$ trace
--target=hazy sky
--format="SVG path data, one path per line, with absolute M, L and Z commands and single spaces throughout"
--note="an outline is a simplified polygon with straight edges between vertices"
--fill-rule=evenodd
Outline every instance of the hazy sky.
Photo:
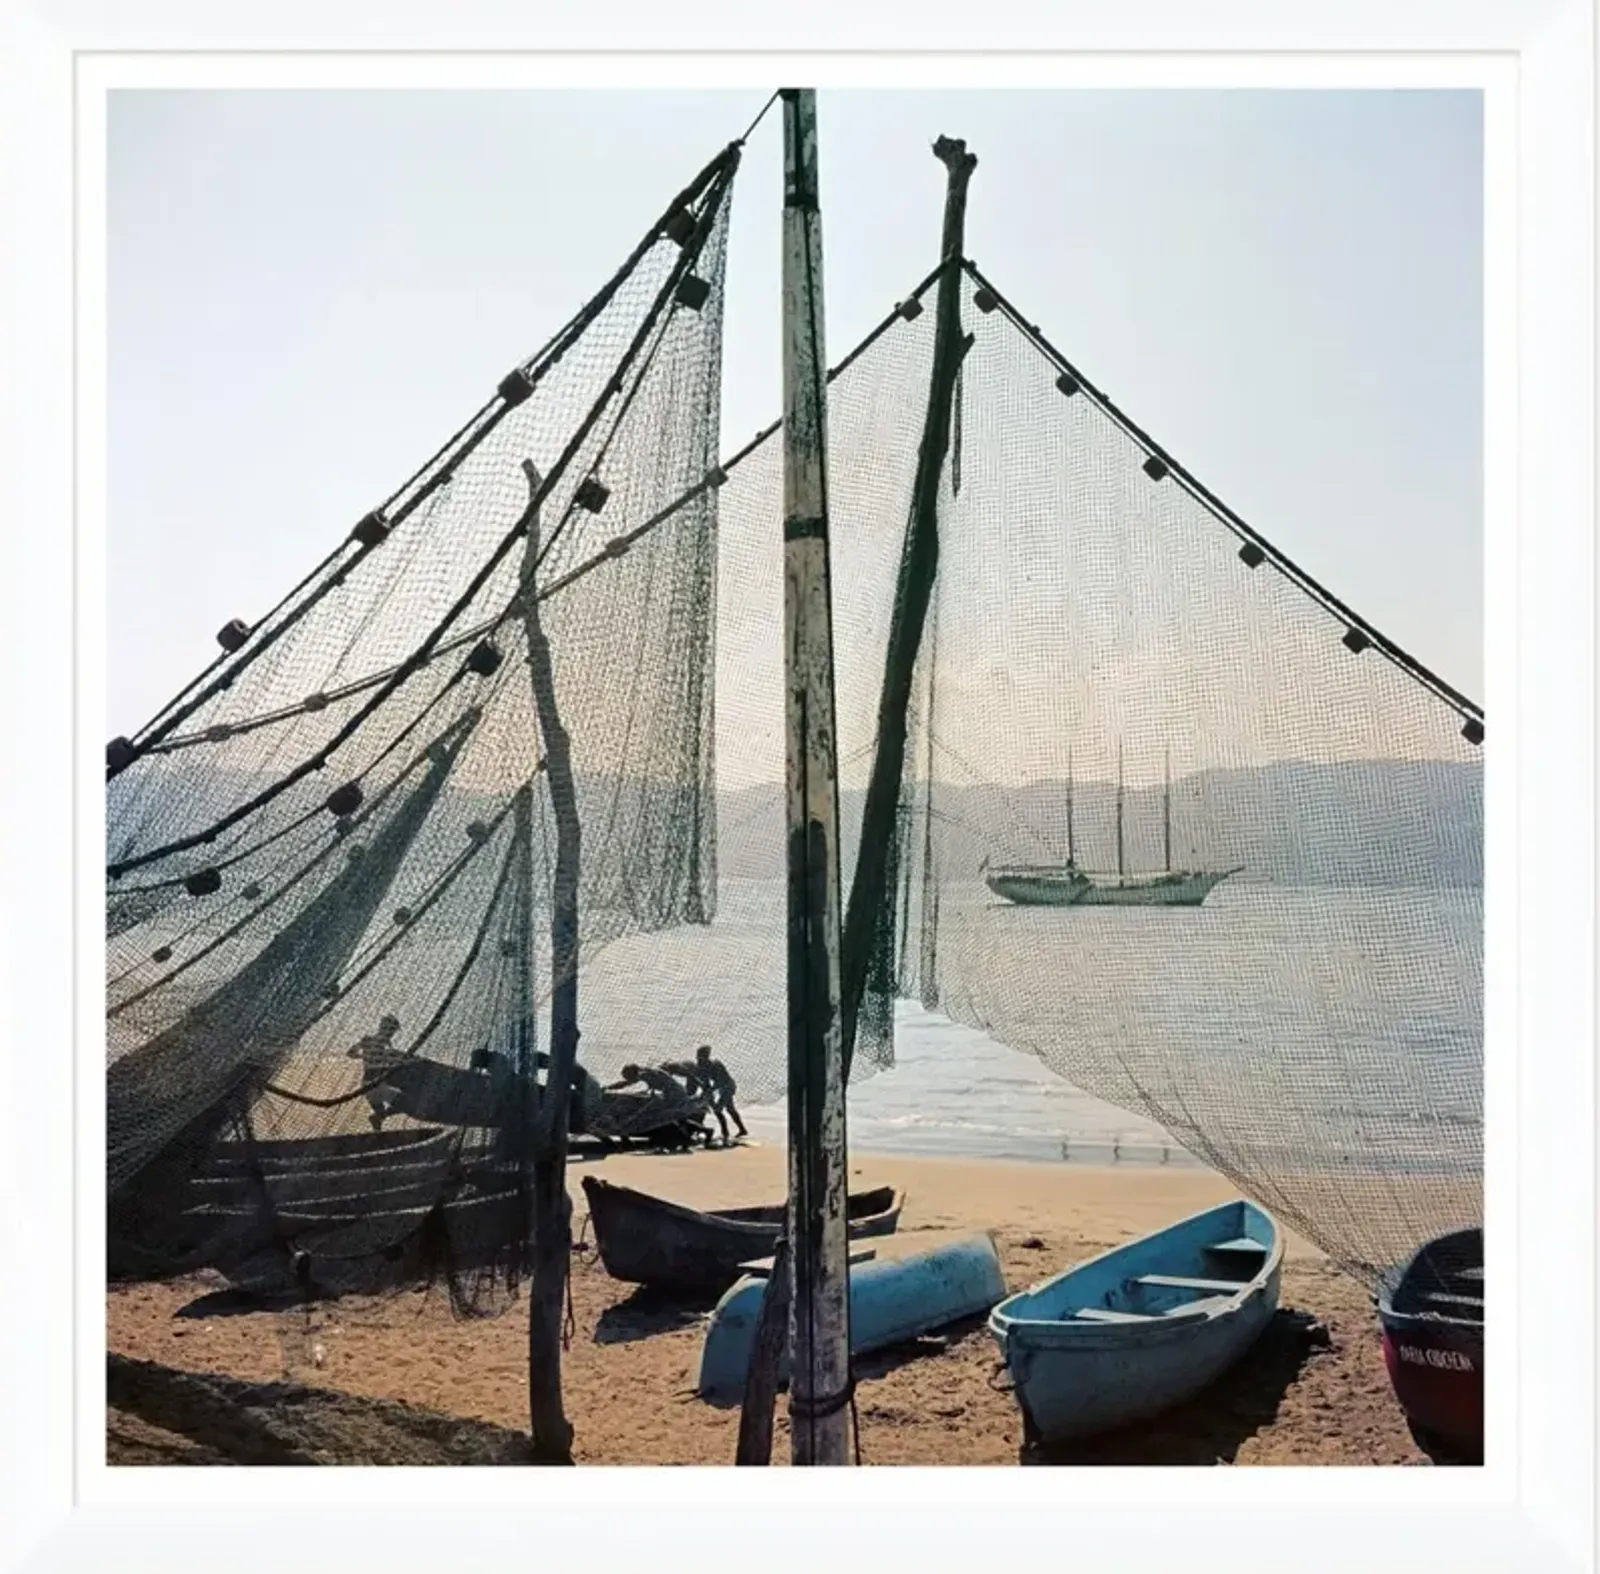
M 1482 689 L 1482 110 L 1473 92 L 822 91 L 819 112 L 830 360 L 852 346 L 936 261 L 944 176 L 928 148 L 937 133 L 964 136 L 979 157 L 968 217 L 968 254 L 1104 390 L 1238 512 L 1386 633 L 1476 698 Z M 755 115 L 765 92 L 117 91 L 109 112 L 110 731 L 130 732 L 215 653 L 214 629 L 264 612 L 436 446 L 612 272 L 671 196 Z M 776 109 L 753 137 L 736 190 L 730 251 L 724 397 L 725 450 L 740 444 L 779 410 L 778 314 L 781 130 Z

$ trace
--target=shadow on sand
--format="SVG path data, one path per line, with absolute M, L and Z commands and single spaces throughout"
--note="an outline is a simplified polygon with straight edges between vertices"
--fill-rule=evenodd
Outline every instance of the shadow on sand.
M 676 1292 L 666 1292 L 641 1286 L 623 1300 L 605 1308 L 598 1317 L 593 1338 L 595 1343 L 606 1345 L 629 1343 L 696 1325 L 702 1322 L 720 1298 L 719 1294 L 709 1292 L 699 1296 Z
M 855 1357 L 853 1363 L 856 1379 L 877 1379 L 921 1360 L 940 1356 L 972 1333 L 982 1331 L 986 1326 L 988 1313 L 982 1312 L 944 1325 L 937 1330 L 891 1346 Z
M 309 1298 L 304 1291 L 293 1287 L 256 1290 L 248 1287 L 228 1287 L 205 1293 L 188 1302 L 172 1314 L 175 1319 L 199 1320 L 301 1310 L 307 1306 Z
M 1215 1464 L 1233 1462 L 1242 1444 L 1274 1420 L 1287 1390 L 1299 1376 L 1312 1352 L 1329 1345 L 1329 1332 L 1309 1314 L 1280 1309 L 1257 1342 L 1238 1365 L 1188 1403 L 1138 1425 L 1092 1437 L 1051 1444 L 1024 1443 L 1018 1458 L 1023 1465 Z
M 504 1465 L 533 1463 L 528 1437 L 491 1424 L 438 1414 L 419 1407 L 287 1383 L 252 1384 L 211 1374 L 189 1372 L 114 1354 L 107 1355 L 108 1463 L 198 1463 L 296 1465 Z M 138 1438 L 120 1417 L 135 1417 L 166 1436 Z

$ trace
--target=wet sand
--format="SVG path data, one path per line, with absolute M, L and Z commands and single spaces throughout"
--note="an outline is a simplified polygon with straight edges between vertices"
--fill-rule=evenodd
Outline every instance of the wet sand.
M 455 1321 L 443 1296 L 406 1295 L 385 1303 L 348 1300 L 304 1314 L 174 1315 L 216 1286 L 211 1280 L 114 1290 L 107 1298 L 108 1346 L 114 1357 L 107 1450 L 111 1463 L 513 1463 L 527 1423 L 525 1305 L 491 1321 Z M 1424 1464 L 1387 1385 L 1375 1316 L 1365 1289 L 1292 1234 L 1287 1243 L 1280 1313 L 1249 1357 L 1193 1403 L 1139 1427 L 1041 1455 L 1024 1450 L 1019 1413 L 1001 1386 L 997 1351 L 980 1318 L 857 1362 L 862 1463 L 934 1465 L 1061 1463 Z M 1011 1290 L 1025 1288 L 1094 1253 L 1236 1194 L 1227 1181 L 1205 1170 L 941 1161 L 871 1156 L 852 1163 L 852 1187 L 894 1183 L 909 1194 L 899 1235 L 993 1230 Z M 609 1278 L 589 1249 L 573 1257 L 573 1337 L 562 1372 L 579 1465 L 732 1464 L 739 1413 L 697 1400 L 692 1391 L 707 1307 L 670 1303 Z M 578 1177 L 590 1172 L 701 1208 L 777 1201 L 785 1191 L 781 1148 L 749 1147 L 676 1157 L 625 1155 L 571 1167 L 577 1234 L 585 1213 Z M 773 1461 L 788 1461 L 785 1404 L 780 1400 Z

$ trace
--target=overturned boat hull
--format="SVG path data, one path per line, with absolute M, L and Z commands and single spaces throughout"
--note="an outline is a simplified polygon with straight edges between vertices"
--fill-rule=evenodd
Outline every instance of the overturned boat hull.
M 871 1260 L 849 1266 L 850 1353 L 855 1356 L 901 1343 L 951 1323 L 986 1312 L 1005 1296 L 1006 1287 L 994 1240 L 986 1233 L 949 1242 L 898 1260 Z M 738 1402 L 744 1391 L 767 1281 L 765 1275 L 751 1275 L 741 1279 L 721 1298 L 708 1323 L 697 1388 L 701 1397 L 719 1403 Z M 788 1375 L 786 1361 L 780 1368 L 780 1382 Z

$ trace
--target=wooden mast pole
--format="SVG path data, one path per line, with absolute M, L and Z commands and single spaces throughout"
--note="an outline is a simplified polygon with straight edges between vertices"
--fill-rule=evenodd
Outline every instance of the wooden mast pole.
M 848 1463 L 851 1384 L 845 1200 L 847 1185 L 845 1111 L 840 1006 L 836 745 L 827 513 L 825 349 L 814 89 L 782 90 L 785 154 L 782 296 L 788 871 L 788 1007 L 789 1236 L 792 1289 L 789 1317 L 791 1458 L 795 1465 Z
M 968 188 L 977 160 L 962 140 L 939 136 L 932 151 L 946 169 L 947 181 L 928 399 L 883 670 L 874 761 L 863 806 L 859 846 L 842 939 L 844 1050 L 847 1072 L 885 889 L 888 840 L 902 789 L 908 736 L 908 710 L 925 628 L 932 608 L 939 552 L 939 509 L 953 427 L 954 394 L 962 361 L 973 339 L 962 331 L 960 292 L 964 251 L 964 222 Z M 927 749 L 921 979 L 924 1005 L 937 1007 L 937 920 L 939 887 L 933 865 L 932 818 L 932 754 L 936 716 L 937 620 L 935 615 L 928 653 Z
M 530 1415 L 534 1457 L 541 1462 L 570 1464 L 573 1431 L 564 1411 L 561 1376 L 562 1317 L 570 1270 L 572 1205 L 565 1180 L 570 1099 L 578 1042 L 579 878 L 581 835 L 568 737 L 560 716 L 550 646 L 541 624 L 534 574 L 539 548 L 540 527 L 536 505 L 542 478 L 530 460 L 523 463 L 530 495 L 521 595 L 529 667 L 556 830 L 556 854 L 552 885 L 551 948 L 551 1021 L 549 1063 L 533 1131 L 533 1239 L 529 1329 Z
M 922 874 L 922 898 L 920 912 L 919 986 L 921 1003 L 928 1011 L 938 1010 L 940 1003 L 937 975 L 937 937 L 939 892 L 933 839 L 934 753 L 934 727 L 937 714 L 937 611 L 928 646 L 928 674 L 925 727 Z M 847 1025 L 845 1047 L 847 1068 L 854 1051 L 854 1020 L 859 1008 L 859 995 L 853 1001 L 847 993 L 845 1003 Z M 849 915 L 847 911 L 845 937 L 850 938 Z M 859 857 L 857 879 L 861 879 Z M 859 887 L 865 897 L 866 885 Z

